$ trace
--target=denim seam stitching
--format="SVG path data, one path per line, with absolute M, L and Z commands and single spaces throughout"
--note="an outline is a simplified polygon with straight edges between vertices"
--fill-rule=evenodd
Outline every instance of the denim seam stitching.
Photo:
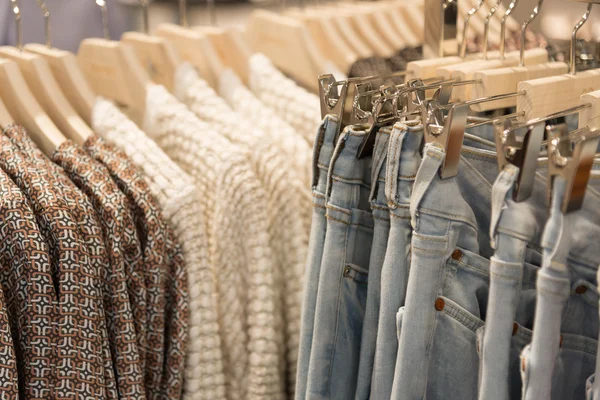
M 392 213 L 390 213 L 390 216 L 393 218 L 403 220 L 409 220 L 411 219 L 410 216 L 399 216 Z
M 330 357 L 330 361 L 327 382 L 327 389 L 326 396 L 329 397 L 331 392 L 331 381 L 333 370 L 333 365 L 337 344 L 337 340 L 339 324 L 339 313 L 341 300 L 342 284 L 344 276 L 341 273 L 339 276 L 339 285 L 337 299 L 337 303 L 336 307 L 334 340 L 332 352 Z M 346 258 L 348 247 L 349 234 L 349 230 L 350 229 L 346 228 L 344 244 L 344 259 L 342 264 L 343 266 L 350 264 L 346 262 Z
M 327 204 L 327 209 L 331 209 L 333 211 L 338 211 L 347 215 L 351 216 L 352 214 L 352 212 L 348 210 L 335 206 Z
M 416 246 L 412 246 L 413 249 L 418 251 L 419 252 L 431 254 L 442 254 L 442 255 L 446 253 L 445 250 L 433 250 L 420 248 Z
M 568 299 L 569 296 L 570 298 L 570 293 L 565 296 L 563 293 L 557 292 L 554 291 L 541 288 L 536 288 L 538 292 L 539 292 L 551 295 L 552 296 L 558 297 L 562 299 Z
M 478 229 L 477 225 L 467 219 L 465 219 L 461 216 L 443 212 L 436 210 L 420 207 L 417 211 L 420 215 L 423 211 L 427 214 L 429 214 L 433 216 L 445 218 L 448 217 L 458 222 L 462 222 L 472 227 L 477 230 L 479 230 Z
M 457 307 L 456 308 L 453 304 L 449 304 L 443 308 L 444 313 L 458 322 L 465 327 L 474 332 L 482 326 L 484 326 L 483 322 L 475 317 L 469 314 L 465 311 Z M 452 313 L 446 311 L 451 309 Z M 463 318 L 457 318 L 456 316 L 459 316 Z
M 506 280 L 512 282 L 517 282 L 521 281 L 521 278 L 517 277 L 513 277 L 509 275 L 502 274 L 494 272 L 490 272 L 490 276 L 492 276 L 505 279 Z

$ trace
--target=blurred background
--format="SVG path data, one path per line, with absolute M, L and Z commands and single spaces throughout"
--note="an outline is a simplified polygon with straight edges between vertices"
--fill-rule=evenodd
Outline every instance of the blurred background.
M 95 0 L 45 0 L 51 16 L 53 46 L 76 52 L 80 41 L 86 37 L 102 37 L 101 12 Z M 530 27 L 535 31 L 544 34 L 550 43 L 562 47 L 566 46 L 574 24 L 585 11 L 586 4 L 565 0 L 545 0 L 539 17 Z M 247 16 L 253 9 L 262 8 L 278 10 L 283 6 L 287 7 L 302 6 L 301 0 L 284 0 L 285 4 L 274 1 L 215 0 L 215 23 L 220 26 L 243 25 Z M 118 39 L 124 31 L 139 30 L 142 23 L 142 14 L 139 0 L 106 0 L 108 8 L 111 39 Z M 44 43 L 44 22 L 42 13 L 35 0 L 19 0 L 23 20 L 23 38 L 25 43 Z M 160 22 L 178 22 L 178 0 L 156 0 L 151 3 L 149 20 L 151 32 Z M 0 44 L 15 44 L 16 38 L 15 22 L 11 10 L 11 0 L 0 0 Z M 205 1 L 188 0 L 188 18 L 190 25 L 209 25 L 211 20 Z M 578 37 L 588 41 L 597 42 L 600 37 L 600 4 L 592 12 L 589 23 L 582 28 Z M 520 0 L 513 14 L 520 23 L 528 17 L 537 3 L 537 0 Z M 306 0 L 308 5 L 312 0 Z M 511 1 L 505 0 L 507 4 Z

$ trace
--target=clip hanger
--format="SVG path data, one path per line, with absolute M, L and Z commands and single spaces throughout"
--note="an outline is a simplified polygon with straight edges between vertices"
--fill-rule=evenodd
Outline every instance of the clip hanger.
M 445 150 L 446 156 L 443 164 L 440 169 L 440 176 L 443 180 L 457 175 L 464 135 L 471 106 L 486 102 L 499 100 L 510 97 L 523 95 L 525 92 L 515 92 L 446 105 L 442 105 L 438 102 L 434 100 L 425 102 L 422 112 L 422 119 L 424 122 L 424 135 L 426 143 L 435 143 Z M 445 119 L 443 110 L 449 110 Z
M 600 130 L 591 130 L 587 127 L 569 133 L 567 126 L 563 124 L 556 127 L 548 127 L 547 130 L 551 133 L 555 133 L 554 137 L 548 144 L 549 182 L 548 193 L 551 197 L 555 178 L 559 177 L 565 180 L 567 186 L 560 210 L 566 213 L 578 210 L 582 207 L 594 159 L 600 140 Z
M 498 167 L 501 172 L 509 163 L 519 168 L 519 172 L 513 190 L 513 200 L 517 202 L 521 202 L 529 198 L 533 191 L 533 187 L 537 166 L 537 162 L 545 132 L 543 124 L 535 124 L 527 125 L 527 132 L 519 139 L 516 134 L 516 129 L 512 129 L 512 122 L 509 120 L 503 122 L 499 122 L 494 125 L 497 153 Z

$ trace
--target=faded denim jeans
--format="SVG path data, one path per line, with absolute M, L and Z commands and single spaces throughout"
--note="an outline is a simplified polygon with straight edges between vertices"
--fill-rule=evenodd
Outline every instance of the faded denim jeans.
M 411 242 L 411 260 L 405 306 L 399 310 L 397 321 L 400 335 L 392 395 L 392 399 L 423 400 L 463 400 L 477 398 L 479 359 L 476 333 L 484 324 L 489 288 L 489 259 L 493 253 L 489 238 L 492 183 L 497 175 L 496 153 L 463 146 L 458 176 L 446 179 L 439 178 L 439 170 L 445 157 L 444 151 L 436 145 L 428 144 L 423 149 L 423 160 L 417 173 L 410 202 L 410 214 L 413 231 Z
M 392 391 L 398 344 L 398 331 L 396 321 L 396 316 L 405 299 L 410 260 L 410 244 L 412 229 L 410 222 L 409 206 L 414 180 L 421 161 L 420 149 L 423 137 L 423 126 L 418 122 L 395 123 L 388 145 L 385 185 L 385 194 L 389 209 L 391 224 L 387 249 L 381 273 L 380 304 L 375 355 L 370 397 L 372 399 L 389 399 Z
M 373 165 L 371 177 L 371 186 L 370 201 L 374 222 L 374 230 L 369 267 L 369 275 L 366 307 L 361 342 L 358 378 L 355 399 L 368 400 L 370 395 L 372 377 L 379 316 L 381 291 L 381 272 L 387 250 L 390 227 L 390 217 L 385 194 L 385 182 L 388 145 L 392 127 L 388 126 L 380 129 L 377 133 L 373 157 Z
M 306 393 L 310 356 L 313 337 L 313 331 L 319 278 L 327 225 L 325 216 L 327 179 L 330 161 L 333 154 L 335 145 L 334 140 L 338 125 L 338 117 L 327 115 L 319 128 L 314 146 L 313 161 L 313 211 L 305 276 L 304 295 L 301 320 L 299 356 L 295 393 L 296 399 L 305 399 Z
M 357 154 L 367 132 L 359 127 L 348 127 L 341 134 L 330 163 L 326 194 L 326 208 L 327 228 L 319 278 L 312 346 L 309 365 L 307 399 L 349 399 L 354 398 L 358 374 L 359 356 L 367 294 L 368 272 L 374 225 L 369 199 L 371 186 L 371 157 L 358 159 Z
M 543 251 L 543 262 L 536 282 L 537 298 L 532 342 L 522 353 L 521 368 L 523 387 L 523 399 L 529 400 L 546 399 L 569 399 L 586 398 L 586 381 L 595 371 L 599 320 L 598 313 L 597 271 L 600 264 L 600 249 L 598 245 L 600 234 L 600 199 L 597 193 L 588 188 L 582 209 L 565 214 L 559 209 L 566 189 L 565 181 L 558 177 L 554 181 L 550 216 L 544 230 L 542 243 Z

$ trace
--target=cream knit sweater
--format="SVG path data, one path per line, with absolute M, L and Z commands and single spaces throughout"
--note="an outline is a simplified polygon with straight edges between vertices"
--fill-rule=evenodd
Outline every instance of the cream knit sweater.
M 194 179 L 200 195 L 198 199 L 207 227 L 209 243 L 209 258 L 217 285 L 219 317 L 228 399 L 280 399 L 285 397 L 285 375 L 281 356 L 286 351 L 281 299 L 277 295 L 278 281 L 273 251 L 270 246 L 268 223 L 269 219 L 268 196 L 253 169 L 247 150 L 233 145 L 200 120 L 184 105 L 180 103 L 161 86 L 151 84 L 148 88 L 144 129 L 173 160 Z
M 221 350 L 216 299 L 216 287 L 208 255 L 208 239 L 202 211 L 198 200 L 201 196 L 190 177 L 183 171 L 142 131 L 113 104 L 105 99 L 98 98 L 93 111 L 92 122 L 93 128 L 99 135 L 115 144 L 129 156 L 145 173 L 145 179 L 171 225 L 182 248 L 189 279 L 189 305 L 190 315 L 183 398 L 188 400 L 197 399 L 225 399 L 225 378 L 223 372 L 223 358 Z
M 228 69 L 223 72 L 219 81 L 219 95 L 225 99 L 232 109 L 245 116 L 256 127 L 260 129 L 278 143 L 280 152 L 286 156 L 294 170 L 302 180 L 307 191 L 310 191 L 312 183 L 312 148 L 287 122 L 283 121 L 277 113 L 259 100 L 243 83 L 233 71 Z M 316 135 L 316 128 L 312 135 Z
M 276 112 L 278 116 L 290 125 L 312 146 L 321 121 L 320 102 L 318 96 L 297 85 L 294 81 L 288 78 L 274 66 L 270 59 L 260 53 L 254 53 L 249 60 L 249 87 L 253 93 L 262 103 Z
M 256 175 L 261 181 L 268 195 L 269 233 L 271 246 L 274 250 L 277 263 L 277 280 L 283 284 L 275 287 L 285 306 L 283 317 L 286 325 L 286 343 L 288 382 L 288 393 L 292 396 L 295 380 L 299 341 L 299 329 L 304 270 L 311 218 L 311 200 L 307 189 L 285 157 L 280 149 L 283 144 L 264 133 L 261 129 L 253 128 L 253 123 L 244 116 L 232 110 L 229 106 L 204 80 L 200 79 L 192 66 L 184 63 L 177 71 L 175 82 L 175 95 L 194 112 L 196 116 L 231 142 L 251 149 L 250 155 Z

